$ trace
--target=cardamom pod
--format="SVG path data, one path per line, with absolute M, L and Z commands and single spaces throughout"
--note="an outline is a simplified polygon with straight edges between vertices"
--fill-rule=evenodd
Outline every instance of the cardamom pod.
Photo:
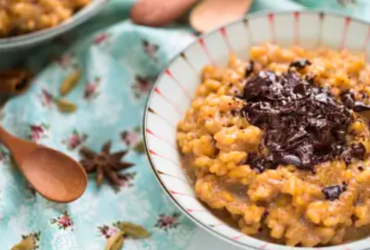
M 77 86 L 77 84 L 80 78 L 81 73 L 79 69 L 75 69 L 70 75 L 65 78 L 60 86 L 59 91 L 61 96 L 65 96 L 66 95 Z
M 33 237 L 34 236 L 29 236 L 23 239 L 23 240 L 13 247 L 12 246 L 11 250 L 33 250 L 35 247 L 35 241 Z
M 145 151 L 145 147 L 143 141 L 140 141 L 134 148 L 134 150 L 138 153 L 144 153 Z
M 149 236 L 149 232 L 144 228 L 142 226 L 133 224 L 128 222 L 123 222 L 119 223 L 118 227 L 128 235 L 134 238 L 145 238 Z
M 60 111 L 64 113 L 71 113 L 76 111 L 77 109 L 77 105 L 65 99 L 56 99 L 56 104 L 59 110 Z
M 105 250 L 121 250 L 123 246 L 124 240 L 124 236 L 125 232 L 121 231 L 118 232 L 110 237 L 107 242 L 105 248 Z

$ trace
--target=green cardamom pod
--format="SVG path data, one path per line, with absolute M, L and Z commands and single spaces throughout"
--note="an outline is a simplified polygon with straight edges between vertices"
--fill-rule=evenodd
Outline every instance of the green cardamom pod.
M 77 109 L 77 105 L 65 99 L 56 99 L 56 104 L 59 110 L 60 111 L 64 113 L 71 113 L 76 111 Z
M 145 147 L 143 141 L 140 141 L 134 148 L 134 150 L 138 153 L 144 153 L 145 151 Z
M 72 90 L 76 87 L 81 75 L 81 73 L 79 69 L 75 69 L 70 75 L 65 78 L 60 86 L 59 91 L 62 97 L 66 95 Z
M 23 240 L 13 247 L 12 246 L 11 250 L 33 250 L 35 247 L 35 241 L 33 237 L 34 236 L 29 236 L 23 239 Z
M 121 250 L 123 246 L 124 240 L 124 236 L 125 232 L 121 231 L 118 232 L 110 237 L 107 242 L 105 248 L 105 250 Z
M 137 225 L 127 222 L 120 222 L 118 226 L 122 231 L 126 232 L 126 234 L 134 238 L 145 238 L 149 236 L 149 232 L 143 227 L 139 225 Z

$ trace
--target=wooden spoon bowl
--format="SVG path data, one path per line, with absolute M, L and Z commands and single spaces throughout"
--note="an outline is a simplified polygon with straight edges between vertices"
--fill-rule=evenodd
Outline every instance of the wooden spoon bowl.
M 0 126 L 0 140 L 4 143 L 11 153 L 19 169 L 37 192 L 47 199 L 55 202 L 64 203 L 72 202 L 81 196 L 84 192 L 87 186 L 87 179 L 86 174 L 82 166 L 70 157 L 56 150 L 28 141 L 16 137 L 8 133 L 5 129 Z
M 199 32 L 205 32 L 225 24 L 238 18 L 244 15 L 249 9 L 253 0 L 204 0 L 197 4 L 191 12 L 190 15 L 190 23 L 193 28 Z

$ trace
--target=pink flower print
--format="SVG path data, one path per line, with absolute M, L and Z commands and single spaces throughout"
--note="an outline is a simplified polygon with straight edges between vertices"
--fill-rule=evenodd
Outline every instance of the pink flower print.
M 143 40 L 142 42 L 144 51 L 148 56 L 150 58 L 154 60 L 155 61 L 157 61 L 157 58 L 156 60 L 155 55 L 159 48 L 159 46 L 151 43 L 146 40 Z
M 66 230 L 66 229 L 74 227 L 73 226 L 73 222 L 70 217 L 70 216 L 66 210 L 62 215 L 56 218 L 51 219 L 51 224 L 56 224 L 60 230 L 61 229 Z
M 95 78 L 94 81 L 86 84 L 84 92 L 84 98 L 87 100 L 89 100 L 97 97 L 99 93 L 98 92 L 97 90 L 100 83 L 100 78 Z
M 118 232 L 118 230 L 119 229 L 115 228 L 110 227 L 110 229 L 109 227 L 106 233 L 107 236 L 110 237 Z
M 176 213 L 175 213 L 171 215 L 169 215 L 161 214 L 158 219 L 156 224 L 155 227 L 162 229 L 165 231 L 167 231 L 170 229 L 177 228 L 180 224 L 178 221 L 180 214 Z
M 137 126 L 130 130 L 126 130 L 121 133 L 121 138 L 125 144 L 129 147 L 135 146 L 140 140 L 140 128 L 141 127 Z
M 9 155 L 9 153 L 2 148 L 0 148 L 0 162 L 7 162 L 7 158 Z
M 152 82 L 150 78 L 143 78 L 139 76 L 137 76 L 136 79 L 136 85 L 141 92 L 148 93 L 150 91 L 152 84 Z
M 119 229 L 115 227 L 112 227 L 104 225 L 105 226 L 98 227 L 98 229 L 101 235 L 105 237 L 107 239 L 108 239 L 113 235 L 119 231 Z
M 135 97 L 138 98 L 142 96 L 143 95 L 147 95 L 149 92 L 152 86 L 152 77 L 146 77 L 136 76 L 134 85 L 132 87 L 134 91 Z
M 41 137 L 41 136 L 44 131 L 42 127 L 38 126 L 31 125 L 30 127 L 31 131 L 31 135 L 32 141 L 38 141 Z
M 63 216 L 59 219 L 58 224 L 60 225 L 64 228 L 65 228 L 69 227 L 73 225 L 73 223 L 70 218 L 66 216 Z
M 109 34 L 107 33 L 100 33 L 102 34 L 98 34 L 94 39 L 94 43 L 95 45 L 99 45 L 104 42 L 109 38 Z
M 40 124 L 42 125 L 30 125 L 30 137 L 33 142 L 38 142 L 41 138 L 46 137 L 45 133 L 49 126 L 45 124 Z
M 121 187 L 132 186 L 134 185 L 130 182 L 135 178 L 136 174 L 137 173 L 126 173 L 122 174 L 119 174 Z
M 95 93 L 96 89 L 96 85 L 92 84 L 87 84 L 86 88 L 85 89 L 85 93 L 84 98 L 87 99 L 88 99 Z
M 144 153 L 145 148 L 144 147 L 143 141 L 141 136 L 140 127 L 138 126 L 133 129 L 129 130 L 126 130 L 121 133 L 121 137 L 122 141 L 126 144 L 127 147 L 133 150 L 137 153 L 141 154 Z
M 54 98 L 52 94 L 51 93 L 44 89 L 42 89 L 41 98 L 41 102 L 43 106 L 47 107 L 51 107 L 52 103 L 53 105 L 54 99 Z
M 133 146 L 134 145 L 138 142 L 139 136 L 135 131 L 125 131 L 121 133 L 121 137 L 125 144 L 129 147 Z
M 72 134 L 67 141 L 62 142 L 68 145 L 67 146 L 69 150 L 73 150 L 80 146 L 87 140 L 88 136 L 89 135 L 83 134 L 82 135 L 76 130 L 74 130 Z
M 120 188 L 131 187 L 135 185 L 131 182 L 135 179 L 136 175 L 136 173 L 120 173 L 122 174 L 118 174 L 118 176 L 120 180 L 120 185 L 119 187 L 115 185 L 113 187 L 113 185 L 111 186 L 115 193 L 117 193 L 122 189 Z
M 82 143 L 82 139 L 77 135 L 72 135 L 70 139 L 68 144 L 69 148 L 73 149 L 80 145 Z
M 72 55 L 70 54 L 66 54 L 64 55 L 63 55 L 57 58 L 56 60 L 58 64 L 61 68 L 68 68 L 74 65 L 74 59 Z

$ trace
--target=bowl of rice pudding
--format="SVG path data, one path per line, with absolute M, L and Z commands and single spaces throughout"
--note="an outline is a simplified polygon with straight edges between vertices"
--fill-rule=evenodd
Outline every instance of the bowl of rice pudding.
M 308 11 L 297 12 L 278 12 L 249 15 L 242 19 L 203 35 L 172 60 L 157 80 L 149 97 L 144 118 L 144 135 L 148 157 L 155 174 L 161 185 L 181 211 L 199 225 L 214 235 L 245 249 L 263 249 L 284 250 L 293 249 L 367 250 L 370 245 L 370 137 L 369 129 L 370 109 L 370 67 L 369 61 L 370 24 L 338 14 Z
M 16 49 L 30 47 L 38 44 L 70 30 L 97 14 L 102 8 L 107 0 L 65 0 L 61 1 L 57 0 L 36 0 L 32 1 L 26 0 L 11 1 L 7 0 L 0 0 L 0 51 L 8 51 L 11 49 Z

